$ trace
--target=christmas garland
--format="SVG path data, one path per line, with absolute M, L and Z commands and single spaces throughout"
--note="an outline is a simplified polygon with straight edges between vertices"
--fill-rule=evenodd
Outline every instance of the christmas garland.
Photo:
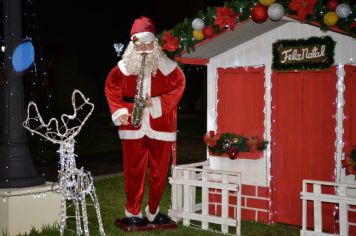
M 289 40 L 279 40 L 273 43 L 273 55 L 272 68 L 278 70 L 301 70 L 318 69 L 322 69 L 329 68 L 334 62 L 334 49 L 336 44 L 329 35 L 324 37 L 311 37 L 307 39 Z M 326 60 L 322 62 L 313 62 L 303 61 L 303 60 L 298 63 L 292 64 L 284 64 L 280 63 L 281 60 L 279 51 L 284 48 L 289 47 L 293 47 L 308 46 L 310 45 L 325 45 L 325 56 Z
M 352 0 L 228 0 L 220 7 L 207 7 L 205 12 L 199 11 L 197 15 L 194 19 L 186 19 L 178 24 L 173 28 L 158 35 L 159 42 L 163 49 L 169 57 L 173 59 L 184 51 L 188 53 L 194 50 L 194 45 L 223 31 L 228 30 L 234 30 L 234 26 L 238 23 L 250 18 L 257 23 L 262 23 L 269 18 L 274 21 L 279 21 L 285 14 L 304 23 L 316 23 L 323 31 L 333 28 L 350 35 L 356 38 L 356 3 Z
M 354 148 L 350 153 L 350 158 L 354 167 L 356 168 L 356 148 Z
M 342 161 L 342 165 L 345 169 L 345 174 L 348 175 L 352 174 L 355 175 L 355 181 L 356 179 L 356 148 L 353 148 L 348 156 L 343 160 Z
M 219 135 L 213 131 L 209 131 L 208 133 L 204 135 L 203 140 L 208 146 L 209 151 L 213 154 L 218 156 L 226 153 L 230 159 L 234 159 L 238 157 L 239 152 L 252 152 L 261 151 L 265 150 L 269 142 L 264 140 L 256 136 L 249 137 L 245 137 L 242 135 L 238 135 L 231 133 L 223 133 Z

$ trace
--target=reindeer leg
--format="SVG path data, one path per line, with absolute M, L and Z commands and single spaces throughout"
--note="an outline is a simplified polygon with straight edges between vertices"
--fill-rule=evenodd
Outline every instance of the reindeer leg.
M 103 226 L 102 221 L 100 210 L 100 206 L 99 203 L 95 190 L 94 186 L 93 184 L 93 189 L 89 194 L 92 200 L 96 211 L 99 227 L 99 231 L 101 236 L 106 236 Z
M 82 206 L 83 226 L 84 224 L 84 234 L 85 236 L 89 236 L 88 220 L 86 204 L 85 195 L 85 191 L 83 191 L 82 194 L 83 197 L 82 198 L 81 206 Z
M 81 225 L 80 212 L 80 207 L 78 201 L 74 200 L 75 210 L 76 223 L 76 227 L 77 235 L 81 235 L 82 233 Z
M 64 196 L 62 194 L 61 203 L 61 208 L 60 215 L 61 213 L 60 228 L 60 236 L 63 236 L 64 234 L 64 229 L 66 225 L 66 200 Z

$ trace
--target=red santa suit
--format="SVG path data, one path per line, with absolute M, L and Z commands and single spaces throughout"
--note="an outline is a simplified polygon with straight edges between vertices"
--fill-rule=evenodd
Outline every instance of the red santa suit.
M 126 216 L 141 216 L 141 207 L 144 190 L 146 171 L 149 165 L 149 188 L 148 213 L 146 208 L 146 213 L 154 215 L 158 213 L 159 209 L 159 205 L 166 179 L 170 163 L 172 152 L 172 145 L 176 140 L 177 114 L 177 105 L 183 93 L 185 86 L 185 78 L 182 71 L 175 62 L 166 57 L 159 59 L 157 73 L 145 75 L 143 81 L 143 94 L 152 97 L 152 106 L 144 108 L 143 116 L 141 126 L 134 128 L 131 123 L 128 125 L 121 125 L 119 117 L 124 114 L 132 114 L 133 102 L 129 100 L 135 97 L 135 93 L 137 76 L 128 73 L 122 60 L 112 69 L 107 78 L 105 87 L 105 91 L 114 124 L 119 126 L 119 136 L 122 140 L 126 197 Z

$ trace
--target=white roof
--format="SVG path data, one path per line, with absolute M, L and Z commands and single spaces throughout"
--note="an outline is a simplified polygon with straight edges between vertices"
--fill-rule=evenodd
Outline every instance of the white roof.
M 231 30 L 225 31 L 218 35 L 210 39 L 208 39 L 195 46 L 195 51 L 191 51 L 190 53 L 184 53 L 181 55 L 181 59 L 203 59 L 207 60 L 238 45 L 242 44 L 251 39 L 271 30 L 289 22 L 282 20 L 276 22 L 268 20 L 263 23 L 259 24 L 255 23 L 253 20 L 249 19 L 235 25 L 235 30 Z

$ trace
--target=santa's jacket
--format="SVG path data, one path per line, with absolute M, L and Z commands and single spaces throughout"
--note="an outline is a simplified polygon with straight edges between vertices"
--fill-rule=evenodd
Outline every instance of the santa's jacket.
M 132 126 L 131 121 L 129 125 L 122 125 L 118 117 L 124 114 L 132 114 L 133 103 L 122 97 L 135 98 L 135 93 L 137 76 L 128 73 L 122 60 L 110 72 L 106 80 L 105 91 L 114 124 L 119 127 L 119 135 L 121 139 L 139 139 L 146 135 L 150 138 L 165 141 L 176 141 L 177 111 L 177 105 L 183 93 L 185 86 L 185 77 L 182 71 L 175 62 L 167 58 L 161 58 L 158 63 L 158 69 L 156 75 L 145 75 L 143 82 L 143 95 L 151 96 L 153 105 L 144 109 L 141 126 L 136 128 Z

